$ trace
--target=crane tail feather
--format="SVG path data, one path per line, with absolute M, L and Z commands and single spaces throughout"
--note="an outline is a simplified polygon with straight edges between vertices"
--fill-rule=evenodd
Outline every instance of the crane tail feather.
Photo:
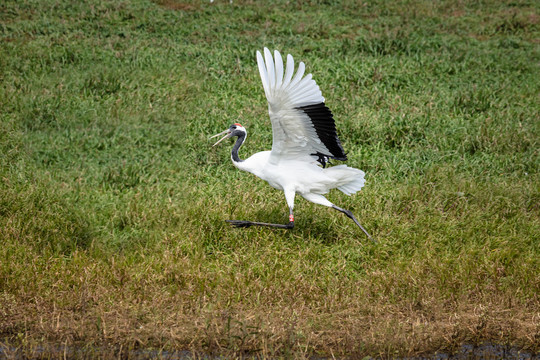
M 339 165 L 322 170 L 332 178 L 336 179 L 335 186 L 338 190 L 342 191 L 345 195 L 351 195 L 361 190 L 365 184 L 365 173 L 361 170 L 343 165 Z

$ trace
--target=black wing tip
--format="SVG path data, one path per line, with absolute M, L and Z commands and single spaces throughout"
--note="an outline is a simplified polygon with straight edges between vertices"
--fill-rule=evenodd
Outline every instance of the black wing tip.
M 341 161 L 346 161 L 347 159 L 346 153 L 345 155 L 341 157 L 337 157 L 332 155 L 322 154 L 324 153 L 316 152 L 318 153 L 314 153 L 310 155 L 318 158 L 315 160 L 317 161 L 325 168 L 328 163 L 329 163 L 329 159 L 333 159 Z
M 297 108 L 309 116 L 319 138 L 324 144 L 331 154 L 327 155 L 323 154 L 321 155 L 338 160 L 345 161 L 347 157 L 338 137 L 334 119 L 332 113 L 325 104 L 325 102 L 303 106 Z M 319 159 L 318 161 L 322 163 Z

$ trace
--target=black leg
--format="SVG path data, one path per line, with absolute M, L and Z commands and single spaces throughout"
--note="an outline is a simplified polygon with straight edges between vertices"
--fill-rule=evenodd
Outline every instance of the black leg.
M 292 208 L 290 207 L 289 223 L 287 224 L 276 224 L 259 222 L 255 222 L 240 220 L 225 220 L 233 226 L 241 228 L 253 226 L 262 226 L 279 228 L 284 229 L 293 229 L 294 227 L 294 217 Z
M 373 241 L 376 242 L 376 240 L 372 238 L 372 237 L 358 221 L 354 216 L 350 210 L 347 210 L 339 207 L 335 205 L 332 206 L 332 207 L 337 210 L 343 213 L 355 222 L 357 226 L 359 226 L 361 230 L 365 233 L 368 238 Z
M 284 229 L 292 229 L 294 226 L 294 221 L 290 222 L 287 224 L 275 224 L 269 223 L 255 222 L 240 220 L 225 220 L 233 226 L 240 228 L 248 227 L 253 226 L 262 226 L 279 228 Z

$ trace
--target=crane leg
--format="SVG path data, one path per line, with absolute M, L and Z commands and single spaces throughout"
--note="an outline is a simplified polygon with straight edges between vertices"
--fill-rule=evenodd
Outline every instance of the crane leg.
M 248 227 L 253 226 L 262 226 L 279 228 L 284 229 L 293 229 L 294 227 L 294 217 L 292 208 L 288 208 L 290 209 L 289 222 L 288 224 L 277 224 L 260 222 L 256 222 L 241 220 L 226 220 L 226 222 L 230 223 L 232 226 L 240 228 Z
M 241 220 L 226 220 L 226 222 L 230 223 L 232 226 L 240 228 L 248 227 L 253 226 L 259 226 L 272 227 L 284 229 L 292 229 L 294 226 L 294 222 L 290 222 L 287 224 L 276 224 L 270 223 L 256 222 Z
M 240 220 L 225 220 L 233 226 L 241 228 L 245 227 L 256 226 L 261 226 L 278 228 L 285 229 L 294 229 L 294 216 L 293 212 L 294 204 L 295 192 L 293 189 L 287 188 L 284 192 L 289 209 L 289 224 L 276 224 L 259 222 L 255 222 Z
M 348 217 L 353 220 L 360 229 L 364 232 L 369 239 L 375 242 L 377 241 L 365 230 L 365 229 L 358 221 L 355 217 L 350 210 L 347 210 L 339 207 L 335 205 L 332 205 L 332 209 L 333 208 L 343 213 Z
M 307 200 L 317 204 L 333 208 L 343 213 L 355 222 L 355 223 L 366 235 L 369 239 L 375 242 L 376 241 L 365 229 L 358 221 L 354 216 L 351 211 L 341 208 L 337 206 L 332 203 L 321 194 L 307 193 L 300 194 Z

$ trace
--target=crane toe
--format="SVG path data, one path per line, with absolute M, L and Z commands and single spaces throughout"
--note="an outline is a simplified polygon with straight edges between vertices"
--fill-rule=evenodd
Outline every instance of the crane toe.
M 244 228 L 252 226 L 262 226 L 278 228 L 285 229 L 290 229 L 294 228 L 294 221 L 291 221 L 287 224 L 275 224 L 269 223 L 257 222 L 238 220 L 225 220 L 233 226 L 239 228 Z
M 378 242 L 366 231 L 366 230 L 358 221 L 351 211 L 346 209 L 341 208 L 335 205 L 332 205 L 332 209 L 333 208 L 343 213 L 348 217 L 353 220 L 358 227 L 362 230 L 369 239 L 376 243 Z
M 226 222 L 230 223 L 232 227 L 233 226 L 239 228 L 243 228 L 252 226 L 253 224 L 254 226 L 253 222 L 241 220 L 226 220 Z

